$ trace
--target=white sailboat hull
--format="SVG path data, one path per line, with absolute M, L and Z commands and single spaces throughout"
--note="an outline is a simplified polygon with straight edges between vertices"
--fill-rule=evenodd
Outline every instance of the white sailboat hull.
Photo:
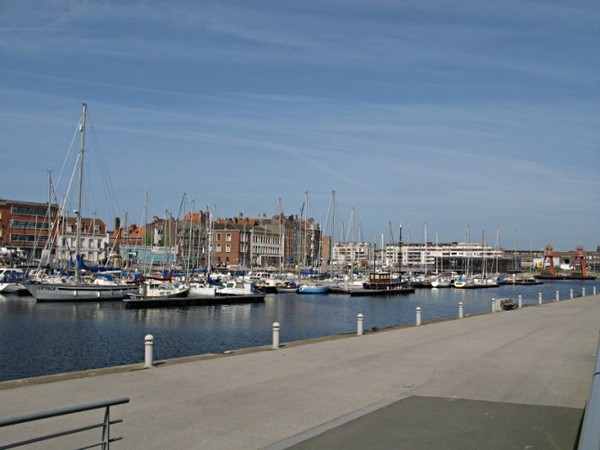
M 127 297 L 131 293 L 136 293 L 139 287 L 135 285 L 98 285 L 83 283 L 31 283 L 24 286 L 38 302 L 51 302 L 55 301 L 59 302 L 72 301 L 78 302 L 85 301 L 100 301 L 121 300 Z

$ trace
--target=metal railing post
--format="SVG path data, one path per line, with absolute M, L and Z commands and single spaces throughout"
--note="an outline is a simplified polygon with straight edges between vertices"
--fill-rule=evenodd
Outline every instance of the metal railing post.
M 0 446 L 0 448 L 5 449 L 21 447 L 50 440 L 56 439 L 80 433 L 88 433 L 92 430 L 101 430 L 101 438 L 99 442 L 97 440 L 92 444 L 80 448 L 94 448 L 98 447 L 108 450 L 111 443 L 122 440 L 122 437 L 111 437 L 110 426 L 116 424 L 123 423 L 123 419 L 110 419 L 110 407 L 112 406 L 124 404 L 129 402 L 129 398 L 119 398 L 111 400 L 102 401 L 81 405 L 64 407 L 55 409 L 6 418 L 0 418 L 0 428 L 32 422 L 95 410 L 104 409 L 103 421 L 78 427 L 55 432 L 50 434 L 39 435 L 16 442 L 7 443 L 3 442 Z
M 101 445 L 102 450 L 109 450 L 110 446 L 110 408 L 111 407 L 107 406 L 105 411 L 102 432 L 102 447 Z

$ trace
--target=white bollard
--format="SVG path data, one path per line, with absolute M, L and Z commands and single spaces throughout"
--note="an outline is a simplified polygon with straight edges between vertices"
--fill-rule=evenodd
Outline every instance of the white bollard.
M 542 305 L 542 294 L 540 291 L 538 294 L 538 304 L 541 305 Z
M 522 295 L 518 295 L 518 308 L 522 308 Z
M 582 297 L 585 297 L 586 295 L 586 289 L 584 286 L 582 289 Z
M 149 368 L 153 367 L 153 339 L 154 341 L 153 335 L 149 334 L 145 336 L 145 359 L 144 368 Z
M 593 295 L 596 295 L 596 287 L 594 284 L 593 289 Z
M 348 275 L 345 275 L 344 280 L 344 289 L 345 291 L 349 291 L 349 279 Z
M 272 326 L 272 330 L 273 342 L 272 347 L 273 349 L 277 349 L 279 348 L 280 334 L 280 325 L 278 322 L 274 322 Z
M 419 326 L 421 325 L 421 307 L 416 307 L 416 325 Z
M 555 301 L 558 302 L 559 302 L 560 298 L 559 290 L 556 290 Z
M 364 318 L 363 314 L 359 313 L 357 316 L 357 334 L 358 336 L 362 336 L 363 335 L 364 325 Z
M 459 319 L 462 319 L 464 316 L 464 306 L 462 302 L 459 302 L 458 307 Z
M 573 299 L 573 289 L 570 289 L 569 291 L 570 299 Z
M 494 298 L 492 298 L 491 303 L 491 312 L 494 313 L 496 312 L 496 299 Z

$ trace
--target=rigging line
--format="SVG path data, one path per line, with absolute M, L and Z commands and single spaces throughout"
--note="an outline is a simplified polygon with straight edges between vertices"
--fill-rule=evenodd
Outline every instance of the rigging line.
M 117 210 L 121 211 L 117 195 L 111 177 L 105 157 L 96 132 L 94 124 L 88 113 L 88 119 L 90 126 L 93 141 L 96 152 L 92 152 L 95 156 L 96 160 L 98 163 L 97 167 L 100 174 L 100 181 L 102 185 L 107 206 L 110 210 L 113 217 L 117 216 Z

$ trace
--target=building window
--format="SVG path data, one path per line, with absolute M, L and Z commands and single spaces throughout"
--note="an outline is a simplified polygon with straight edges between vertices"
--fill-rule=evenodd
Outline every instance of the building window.
M 221 246 L 221 244 L 216 244 L 216 250 L 217 252 L 221 252 L 222 251 Z
M 226 236 L 226 241 L 231 241 L 232 239 L 232 235 L 231 233 L 227 233 Z
M 231 244 L 226 244 L 225 248 L 225 252 L 227 253 L 231 253 Z
M 220 241 L 221 239 L 221 233 L 217 233 L 216 238 L 217 241 Z

